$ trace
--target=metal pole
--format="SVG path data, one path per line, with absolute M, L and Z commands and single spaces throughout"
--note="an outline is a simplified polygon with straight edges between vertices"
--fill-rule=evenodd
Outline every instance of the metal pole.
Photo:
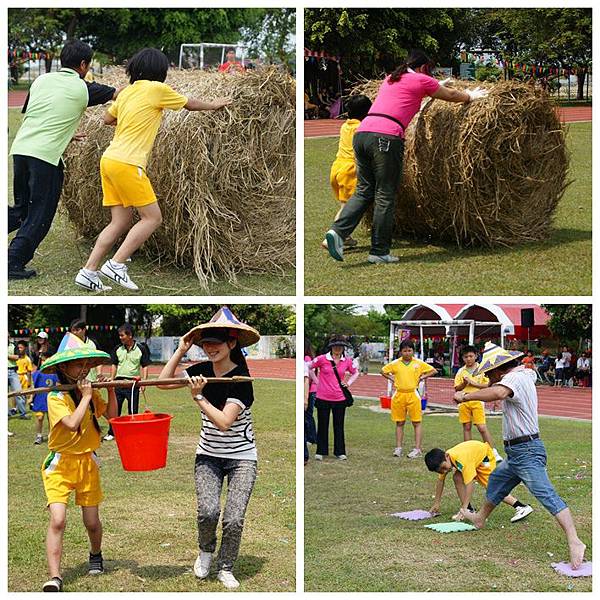
M 179 69 L 183 68 L 182 67 L 183 51 L 183 44 L 180 45 L 179 60 Z
M 393 358 L 394 333 L 395 326 L 393 322 L 390 322 L 389 348 L 388 351 L 388 362 L 392 362 Z M 391 397 L 392 387 L 392 382 L 388 380 L 387 387 L 387 395 Z
M 200 48 L 200 68 L 203 69 L 204 69 L 204 45 L 201 45 Z
M 420 355 L 421 360 L 425 360 L 424 353 L 424 342 L 423 327 L 421 324 L 420 329 L 420 347 L 421 357 Z
M 469 345 L 474 345 L 475 324 L 473 320 L 469 325 Z

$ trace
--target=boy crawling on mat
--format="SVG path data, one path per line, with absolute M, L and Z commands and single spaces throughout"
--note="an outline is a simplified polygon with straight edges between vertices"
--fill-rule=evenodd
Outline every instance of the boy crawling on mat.
M 474 511 L 470 503 L 475 481 L 487 489 L 489 475 L 496 469 L 496 460 L 493 450 L 488 443 L 471 440 L 456 445 L 445 452 L 438 448 L 431 449 L 425 456 L 425 462 L 428 469 L 439 474 L 435 489 L 435 496 L 434 503 L 429 512 L 433 514 L 439 514 L 441 499 L 447 473 L 454 471 L 453 479 L 457 493 L 461 502 L 461 510 L 466 511 Z M 531 506 L 525 505 L 511 495 L 507 495 L 502 501 L 516 510 L 510 522 L 517 522 L 528 516 L 533 510 Z M 460 509 L 451 519 L 460 521 L 465 518 Z

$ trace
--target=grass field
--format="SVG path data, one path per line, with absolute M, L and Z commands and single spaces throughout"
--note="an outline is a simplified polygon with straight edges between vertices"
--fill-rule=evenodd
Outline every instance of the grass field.
M 65 591 L 120 592 L 221 591 L 224 587 L 212 576 L 206 581 L 198 581 L 191 570 L 197 554 L 196 504 L 193 475 L 193 462 L 200 425 L 198 410 L 186 390 L 159 391 L 150 387 L 147 393 L 150 406 L 156 411 L 173 413 L 167 467 L 160 471 L 136 473 L 123 471 L 115 442 L 104 442 L 98 452 L 102 461 L 102 479 L 105 496 L 100 512 L 104 527 L 103 551 L 107 574 L 94 578 L 87 575 L 88 542 L 79 511 L 71 501 L 67 514 L 63 562 Z M 248 508 L 240 553 L 234 572 L 240 581 L 240 591 L 295 591 L 295 455 L 294 382 L 260 380 L 256 382 L 253 416 L 259 456 L 257 482 Z M 10 428 L 15 434 L 9 441 L 8 591 L 39 591 L 46 578 L 45 537 L 48 519 L 45 507 L 45 498 L 39 468 L 48 451 L 46 446 L 33 446 L 33 422 L 11 419 Z
M 140 288 L 140 292 L 133 292 L 116 285 L 106 295 L 132 296 L 145 295 L 293 295 L 295 291 L 295 274 L 293 270 L 277 275 L 239 275 L 235 284 L 224 280 L 211 284 L 208 289 L 202 287 L 191 269 L 186 270 L 152 260 L 141 254 L 135 254 L 129 270 L 130 275 Z M 84 265 L 94 243 L 79 238 L 65 215 L 61 213 L 59 204 L 59 211 L 48 235 L 42 243 L 30 264 L 38 273 L 38 277 L 24 281 L 9 281 L 9 295 L 31 295 L 50 296 L 79 295 L 87 293 L 73 282 L 78 270 Z M 9 148 L 21 122 L 20 109 L 9 109 Z M 8 196 L 12 204 L 12 160 L 9 158 L 8 175 Z M 168 219 L 168 208 L 162 205 L 163 212 Z
M 305 139 L 305 295 L 591 295 L 592 213 L 591 123 L 575 123 L 568 126 L 568 143 L 571 154 L 571 183 L 559 204 L 550 236 L 546 241 L 514 248 L 493 250 L 479 249 L 460 250 L 454 246 L 421 243 L 413 240 L 394 240 L 391 253 L 400 257 L 400 262 L 394 265 L 370 265 L 367 261 L 371 235 L 360 225 L 352 236 L 360 242 L 357 249 L 346 253 L 344 263 L 335 262 L 319 245 L 338 208 L 333 198 L 329 183 L 329 170 L 337 148 L 338 138 Z
M 305 470 L 305 590 L 347 592 L 460 591 L 465 592 L 592 591 L 592 578 L 569 579 L 554 572 L 549 563 L 568 560 L 568 551 L 561 531 L 555 521 L 522 485 L 512 492 L 523 502 L 531 502 L 534 512 L 523 522 L 511 524 L 512 509 L 503 505 L 492 514 L 484 530 L 449 534 L 436 533 L 423 527 L 429 521 L 411 522 L 389 517 L 390 513 L 418 509 L 429 510 L 437 476 L 428 472 L 422 459 L 393 458 L 394 427 L 388 414 L 369 410 L 373 402 L 360 400 L 347 412 L 346 429 L 347 463 L 326 457 L 322 463 L 311 459 Z M 548 469 L 552 481 L 573 512 L 580 537 L 587 544 L 586 559 L 591 560 L 592 505 L 591 500 L 592 480 L 591 423 L 542 418 L 539 423 L 548 452 Z M 424 450 L 437 446 L 445 449 L 463 440 L 456 415 L 426 415 L 424 421 Z M 460 504 L 450 477 L 444 491 L 439 522 L 449 522 Z M 494 440 L 501 441 L 501 418 L 488 419 Z M 410 450 L 413 439 L 412 427 L 407 426 L 405 447 Z M 474 494 L 474 506 L 480 507 L 484 492 L 479 487 Z

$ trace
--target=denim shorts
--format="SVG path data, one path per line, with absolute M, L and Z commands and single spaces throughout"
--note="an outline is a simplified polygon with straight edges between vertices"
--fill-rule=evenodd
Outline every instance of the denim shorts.
M 567 505 L 557 493 L 549 479 L 546 468 L 547 459 L 544 445 L 540 438 L 506 448 L 507 459 L 501 462 L 490 475 L 486 496 L 487 500 L 495 505 L 499 504 L 506 495 L 510 493 L 521 481 L 536 498 L 551 514 L 555 515 L 565 509 Z

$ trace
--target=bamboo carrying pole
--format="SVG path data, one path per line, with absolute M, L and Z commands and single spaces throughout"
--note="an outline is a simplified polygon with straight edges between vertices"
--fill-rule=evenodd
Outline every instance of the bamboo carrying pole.
M 142 380 L 116 380 L 92 383 L 92 388 L 96 389 L 109 388 L 133 388 L 148 387 L 164 385 L 188 385 L 191 379 L 182 377 L 180 378 L 173 378 Z M 55 391 L 67 391 L 77 389 L 77 384 L 59 384 L 55 386 L 36 388 L 15 392 L 9 392 L 8 398 L 22 395 L 24 396 Z M 234 376 L 232 377 L 206 377 L 207 383 L 242 383 L 255 381 L 253 377 L 241 376 Z

